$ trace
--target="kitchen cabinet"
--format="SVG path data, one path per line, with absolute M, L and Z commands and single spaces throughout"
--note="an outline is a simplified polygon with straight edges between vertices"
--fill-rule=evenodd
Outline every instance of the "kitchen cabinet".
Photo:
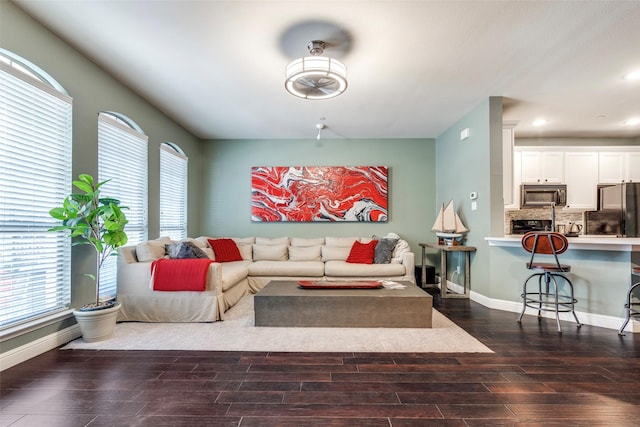
M 512 204 L 505 206 L 508 208 L 514 208 L 519 209 L 520 205 L 521 167 L 522 163 L 521 158 L 521 153 L 517 151 L 514 151 L 513 156 L 513 195 Z
M 596 189 L 598 182 L 598 174 L 599 154 L 596 152 L 578 151 L 572 152 L 568 150 L 565 154 L 565 165 L 564 176 L 567 187 L 567 204 L 566 209 L 576 209 L 591 210 L 596 209 L 597 199 L 597 193 Z
M 598 175 L 598 182 L 601 184 L 615 184 L 625 182 L 640 182 L 640 151 L 612 151 L 608 152 L 599 152 Z
M 640 151 L 636 151 L 632 152 L 626 152 L 626 177 L 628 181 L 635 182 L 640 182 Z
M 560 151 L 521 151 L 521 183 L 564 183 L 564 152 Z

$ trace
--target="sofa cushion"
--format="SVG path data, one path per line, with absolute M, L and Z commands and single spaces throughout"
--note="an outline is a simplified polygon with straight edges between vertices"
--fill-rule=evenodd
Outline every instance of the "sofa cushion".
M 237 244 L 232 239 L 228 238 L 220 238 L 218 239 L 209 239 L 208 241 L 214 252 L 216 261 L 221 263 L 224 262 L 240 261 L 243 259 L 239 251 Z
M 325 241 L 326 246 L 333 246 L 346 247 L 344 246 L 351 248 L 351 247 L 355 241 L 359 241 L 359 238 L 355 237 L 327 237 L 326 236 Z
M 324 237 L 316 238 L 300 238 L 292 237 L 290 243 L 291 246 L 307 247 L 312 246 L 320 246 L 324 244 L 325 243 L 325 239 Z
M 171 259 L 179 259 L 202 258 L 209 258 L 205 252 L 190 241 L 183 241 L 175 243 L 166 245 L 166 252 Z
M 215 260 L 215 255 L 212 248 L 208 247 L 207 247 L 203 249 L 202 249 L 205 253 L 209 259 L 214 260 Z
M 289 243 L 289 237 L 271 238 L 256 237 L 255 240 L 255 244 L 262 245 L 288 245 Z
M 345 262 L 352 263 L 357 263 L 372 264 L 374 260 L 375 248 L 377 244 L 377 240 L 373 240 L 368 243 L 361 243 L 358 241 L 354 242 L 349 254 Z
M 247 260 L 251 261 L 253 258 L 252 259 L 253 253 L 253 245 L 251 244 L 240 243 L 236 242 L 239 251 L 243 260 Z
M 244 261 L 238 261 L 228 262 L 224 264 L 221 269 L 222 287 L 222 291 L 226 291 L 231 288 L 235 286 L 238 282 L 246 278 L 248 274 L 248 269 L 251 261 L 242 260 Z
M 277 261 L 284 261 L 288 259 L 287 251 L 288 245 L 283 244 L 279 245 L 275 245 L 253 244 L 253 260 L 256 261 L 262 260 Z
M 289 256 L 289 260 L 294 261 L 321 261 L 321 246 L 289 246 L 288 250 Z
M 342 277 L 384 277 L 401 276 L 405 275 L 405 267 L 400 264 L 358 264 L 348 263 L 344 261 L 333 260 L 325 262 L 325 276 Z
M 327 262 L 325 261 L 334 260 L 345 261 L 350 253 L 351 247 L 349 246 L 344 247 L 342 246 L 322 246 L 322 261 Z
M 168 244 L 172 244 L 173 242 L 170 238 L 165 236 L 154 240 L 145 241 L 140 243 L 136 245 L 136 257 L 139 262 L 148 262 L 164 257 L 166 254 L 166 250 L 165 246 Z
M 399 239 L 391 238 L 378 238 L 378 244 L 376 245 L 374 257 L 374 263 L 379 264 L 383 264 L 390 263 L 395 247 Z
M 255 239 L 254 237 L 250 237 L 242 238 L 233 237 L 232 239 L 238 244 L 251 244 L 255 243 Z
M 252 237 L 241 238 L 233 237 L 229 237 L 221 236 L 225 238 L 230 238 L 238 244 L 253 244 L 256 238 Z M 202 243 L 206 246 L 209 246 L 208 240 L 211 240 L 221 238 L 219 235 L 219 237 L 205 236 L 200 236 L 196 238 L 195 238 L 198 242 Z
M 249 276 L 263 276 L 312 277 L 322 277 L 324 274 L 324 263 L 321 261 L 270 261 L 263 260 L 259 261 L 255 261 L 249 265 Z

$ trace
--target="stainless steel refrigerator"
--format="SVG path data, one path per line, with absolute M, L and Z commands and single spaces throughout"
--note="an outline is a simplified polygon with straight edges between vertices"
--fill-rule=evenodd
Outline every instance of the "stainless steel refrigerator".
M 620 227 L 620 233 L 622 237 L 640 237 L 640 183 L 624 183 L 606 187 L 600 188 L 600 202 L 599 211 L 603 213 L 608 213 L 619 221 Z

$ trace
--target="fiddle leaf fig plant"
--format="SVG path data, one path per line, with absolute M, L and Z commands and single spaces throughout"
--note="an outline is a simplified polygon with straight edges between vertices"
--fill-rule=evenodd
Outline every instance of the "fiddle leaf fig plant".
M 91 245 L 96 253 L 96 274 L 85 274 L 96 282 L 96 293 L 95 302 L 84 306 L 80 310 L 106 308 L 108 304 L 100 302 L 100 271 L 104 262 L 109 256 L 116 255 L 118 248 L 125 245 L 128 239 L 124 229 L 128 221 L 123 211 L 128 208 L 120 205 L 120 201 L 114 198 L 101 196 L 101 187 L 109 181 L 96 182 L 92 176 L 87 174 L 80 174 L 77 181 L 73 181 L 73 186 L 82 191 L 78 193 L 72 193 L 64 199 L 62 206 L 51 209 L 49 213 L 52 218 L 62 221 L 61 225 L 50 228 L 49 231 L 70 231 L 69 235 L 73 240 L 71 245 Z

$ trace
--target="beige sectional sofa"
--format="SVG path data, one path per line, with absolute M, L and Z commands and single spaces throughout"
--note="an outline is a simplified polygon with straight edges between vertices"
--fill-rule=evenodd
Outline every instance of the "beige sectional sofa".
M 414 254 L 405 240 L 399 239 L 388 263 L 370 264 L 351 263 L 346 261 L 355 240 L 364 243 L 372 241 L 371 237 L 272 238 L 249 237 L 234 239 L 243 260 L 228 262 L 212 262 L 209 267 L 206 280 L 206 290 L 202 292 L 190 291 L 165 292 L 154 291 L 150 285 L 152 260 L 166 257 L 165 245 L 174 243 L 167 237 L 121 248 L 118 257 L 118 288 L 117 299 L 122 305 L 118 321 L 171 322 L 209 322 L 224 319 L 224 313 L 248 293 L 256 293 L 272 280 L 387 280 L 415 282 L 414 263 Z M 212 237 L 203 236 L 193 239 L 187 239 L 206 253 L 211 259 L 215 259 L 215 255 L 208 242 Z

